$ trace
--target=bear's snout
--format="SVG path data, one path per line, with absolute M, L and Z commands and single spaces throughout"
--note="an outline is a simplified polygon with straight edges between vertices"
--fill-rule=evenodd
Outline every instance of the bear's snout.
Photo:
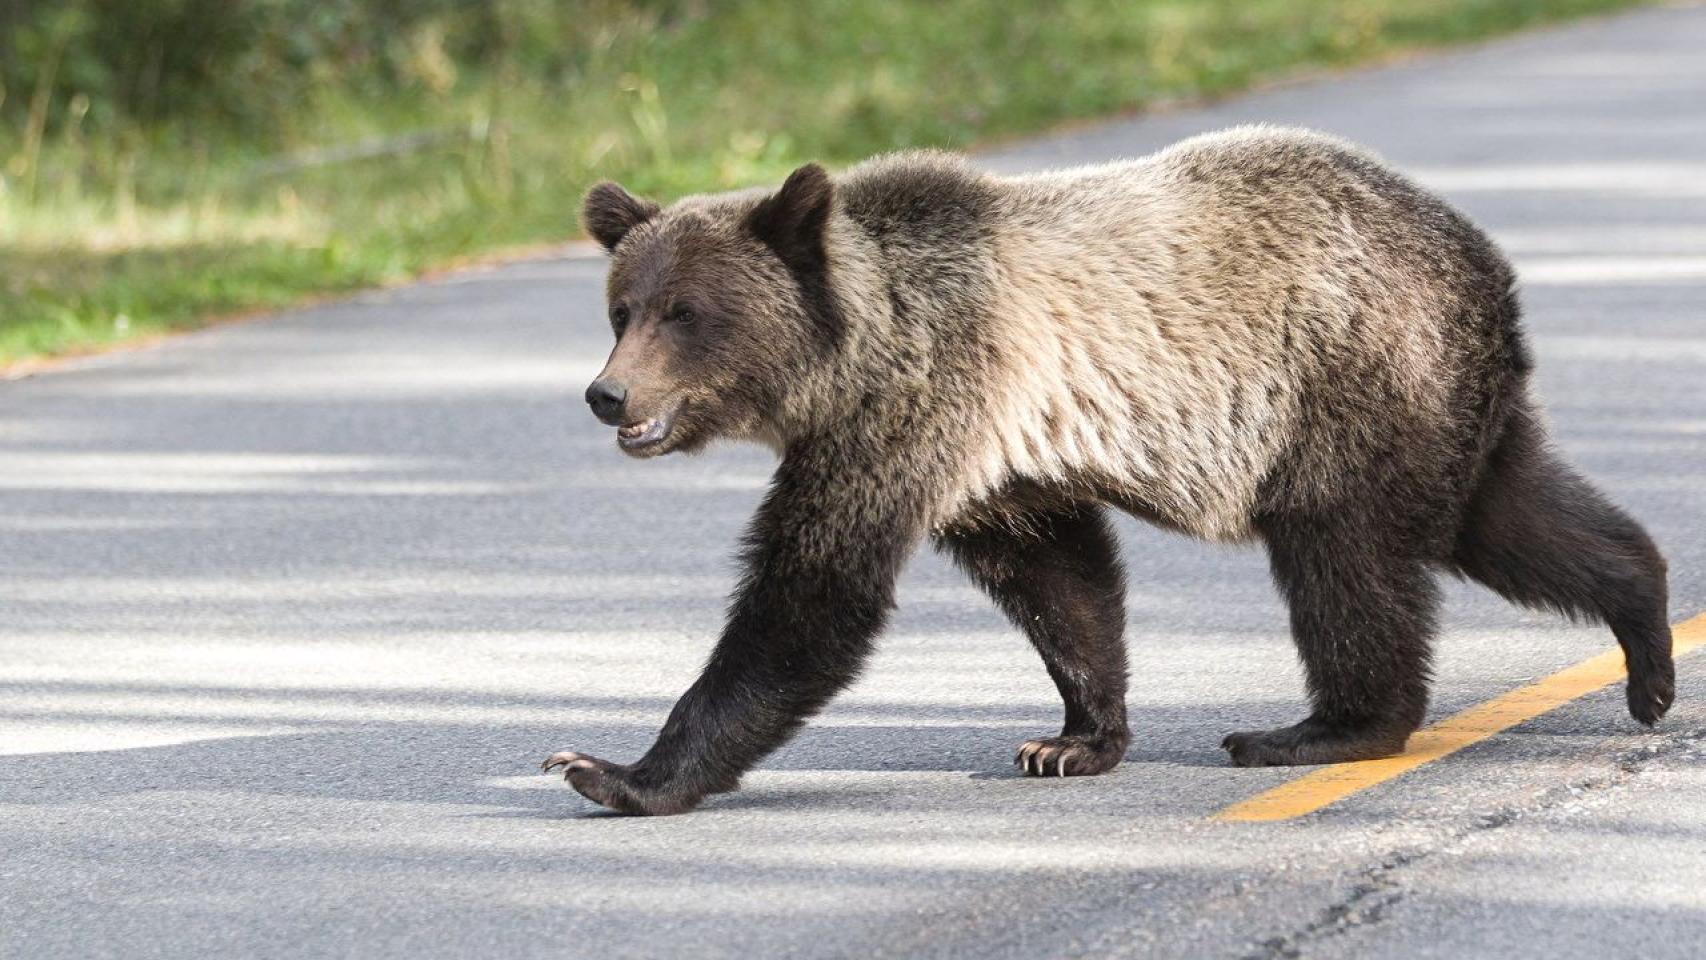
M 595 416 L 603 423 L 613 426 L 621 425 L 628 392 L 624 385 L 610 378 L 601 378 L 592 382 L 586 390 L 585 398 Z

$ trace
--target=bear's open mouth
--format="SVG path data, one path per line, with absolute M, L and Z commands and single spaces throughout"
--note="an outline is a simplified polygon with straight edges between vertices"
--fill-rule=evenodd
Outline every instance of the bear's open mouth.
M 640 451 L 660 444 L 668 437 L 675 419 L 675 411 L 672 410 L 666 414 L 633 422 L 619 427 L 617 432 L 619 445 L 626 451 Z

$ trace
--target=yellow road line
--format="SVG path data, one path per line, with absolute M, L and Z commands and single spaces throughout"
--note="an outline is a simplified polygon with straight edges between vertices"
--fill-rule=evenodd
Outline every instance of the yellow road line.
M 1462 749 L 1625 677 L 1622 651 L 1614 649 L 1452 716 L 1413 734 L 1403 755 L 1378 760 L 1343 763 L 1327 766 L 1220 811 L 1213 819 L 1225 821 L 1276 821 L 1302 816 Z M 1678 657 L 1706 643 L 1706 614 L 1701 614 L 1673 628 L 1673 654 Z

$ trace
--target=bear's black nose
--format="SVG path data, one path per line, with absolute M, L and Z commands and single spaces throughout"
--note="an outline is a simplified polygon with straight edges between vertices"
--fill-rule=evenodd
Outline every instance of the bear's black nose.
M 594 381 L 587 389 L 585 398 L 597 418 L 607 424 L 615 426 L 622 423 L 622 415 L 627 393 L 626 388 L 618 382 L 606 379 L 600 379 Z

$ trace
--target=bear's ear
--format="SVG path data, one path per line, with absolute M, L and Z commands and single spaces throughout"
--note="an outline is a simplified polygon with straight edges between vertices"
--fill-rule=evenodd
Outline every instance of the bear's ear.
M 651 201 L 635 197 L 615 182 L 604 181 L 589 189 L 583 202 L 583 221 L 589 234 L 608 251 L 613 251 L 623 238 L 635 227 L 649 220 L 660 212 L 659 205 Z
M 790 265 L 823 257 L 823 234 L 833 205 L 834 189 L 832 181 L 823 167 L 815 163 L 810 163 L 795 170 L 776 193 L 762 200 L 747 216 L 746 223 L 748 229 Z

